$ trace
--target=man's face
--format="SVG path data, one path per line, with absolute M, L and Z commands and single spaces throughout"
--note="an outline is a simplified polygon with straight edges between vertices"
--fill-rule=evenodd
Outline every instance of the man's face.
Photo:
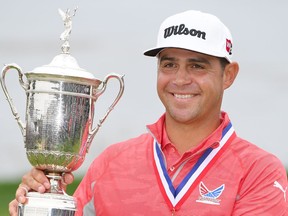
M 166 48 L 158 55 L 158 67 L 157 90 L 159 96 L 166 109 L 166 116 L 176 122 L 187 124 L 205 119 L 214 118 L 217 114 L 218 118 L 222 101 L 223 92 L 225 88 L 224 81 L 223 69 L 220 64 L 219 58 L 182 49 Z

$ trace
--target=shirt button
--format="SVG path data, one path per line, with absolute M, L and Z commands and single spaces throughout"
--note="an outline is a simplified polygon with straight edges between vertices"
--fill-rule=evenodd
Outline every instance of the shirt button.
M 175 167 L 173 166 L 169 168 L 171 169 L 170 170 L 171 172 L 174 171 Z

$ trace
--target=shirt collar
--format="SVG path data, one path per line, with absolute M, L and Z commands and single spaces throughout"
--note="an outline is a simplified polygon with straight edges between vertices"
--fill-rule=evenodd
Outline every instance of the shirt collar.
M 220 117 L 221 123 L 216 130 L 207 137 L 198 145 L 190 150 L 192 152 L 197 152 L 212 146 L 213 148 L 213 145 L 217 146 L 217 145 L 221 139 L 222 135 L 222 132 L 224 128 L 230 121 L 230 120 L 227 113 L 222 111 Z M 151 134 L 157 141 L 161 146 L 162 151 L 167 145 L 173 145 L 169 139 L 165 128 L 165 114 L 163 114 L 154 124 L 148 125 L 147 124 L 147 129 L 149 130 Z

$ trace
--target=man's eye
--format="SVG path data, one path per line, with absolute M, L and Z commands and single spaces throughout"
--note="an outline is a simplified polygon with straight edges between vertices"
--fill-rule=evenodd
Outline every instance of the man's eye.
M 172 68 L 176 67 L 176 65 L 172 63 L 168 63 L 164 64 L 164 67 L 167 68 Z
M 204 66 L 203 66 L 199 64 L 194 64 L 190 66 L 190 68 L 195 69 L 204 69 Z
M 160 69 L 164 72 L 171 73 L 171 72 L 173 73 L 177 71 L 178 69 L 178 65 L 172 62 L 162 62 L 160 66 Z

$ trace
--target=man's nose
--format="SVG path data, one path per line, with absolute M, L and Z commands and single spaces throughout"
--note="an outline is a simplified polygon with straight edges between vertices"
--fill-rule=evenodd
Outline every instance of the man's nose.
M 181 68 L 180 66 L 177 72 L 176 71 L 174 83 L 177 85 L 181 85 L 190 84 L 192 82 L 192 78 L 188 71 L 186 67 L 182 66 Z

